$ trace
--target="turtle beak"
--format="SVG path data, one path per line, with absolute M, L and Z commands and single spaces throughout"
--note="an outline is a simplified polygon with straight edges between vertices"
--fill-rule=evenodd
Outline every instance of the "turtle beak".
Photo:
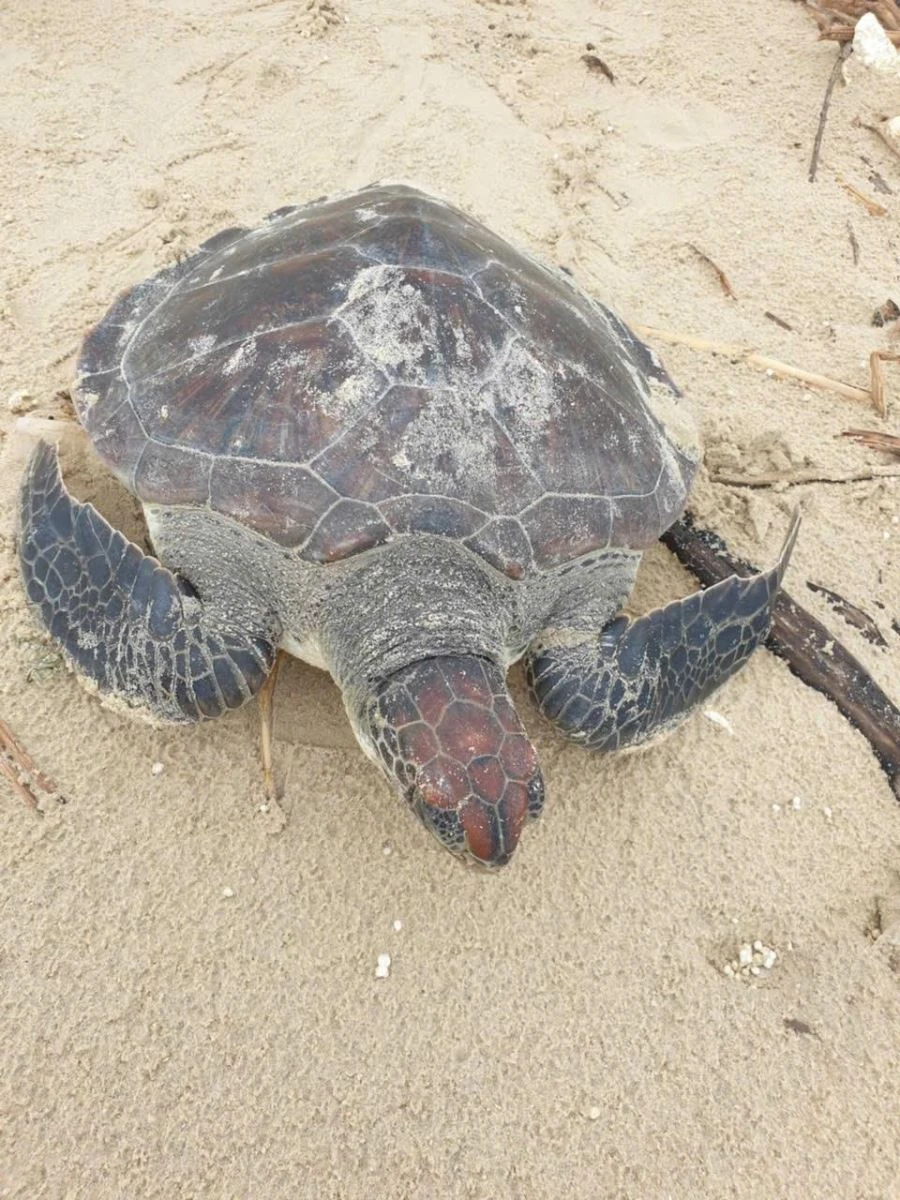
M 527 818 L 538 816 L 543 804 L 543 783 L 534 749 L 511 703 L 500 666 L 490 661 L 472 656 L 448 656 L 421 661 L 396 673 L 382 686 L 369 714 L 369 730 L 384 768 L 426 827 L 451 852 L 492 868 L 507 864 L 515 848 Z

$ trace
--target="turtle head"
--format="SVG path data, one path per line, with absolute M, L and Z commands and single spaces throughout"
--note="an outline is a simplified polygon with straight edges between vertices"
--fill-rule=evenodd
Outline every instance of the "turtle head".
M 374 749 L 385 772 L 431 832 L 448 850 L 492 868 L 508 863 L 527 818 L 539 815 L 543 802 L 543 784 L 536 753 L 511 702 L 501 668 L 490 660 L 470 655 L 433 657 L 403 668 L 384 681 L 366 707 L 361 737 Z

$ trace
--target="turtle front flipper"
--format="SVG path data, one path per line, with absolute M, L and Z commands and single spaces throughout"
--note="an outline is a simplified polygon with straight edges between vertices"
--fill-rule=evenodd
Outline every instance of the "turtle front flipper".
M 795 516 L 775 568 L 747 577 L 735 576 L 632 621 L 620 615 L 596 637 L 562 630 L 557 645 L 539 641 L 529 653 L 526 663 L 529 683 L 540 711 L 569 737 L 592 749 L 609 750 L 638 745 L 670 729 L 735 673 L 767 635 L 772 621 L 772 608 L 796 538 L 800 518 Z
M 76 502 L 63 485 L 55 449 L 43 442 L 34 451 L 23 482 L 20 500 L 19 552 L 25 588 L 41 624 L 51 634 L 75 669 L 105 693 L 169 721 L 183 722 L 215 717 L 244 703 L 261 688 L 273 664 L 279 631 L 257 620 L 258 628 L 237 627 L 202 603 L 180 579 L 113 529 L 91 504 Z

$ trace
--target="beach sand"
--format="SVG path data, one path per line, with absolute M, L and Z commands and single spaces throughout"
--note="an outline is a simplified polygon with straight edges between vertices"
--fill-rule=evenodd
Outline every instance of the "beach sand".
M 1 13 L 0 342 L 0 712 L 68 799 L 37 814 L 0 783 L 0 998 L 0 1196 L 21 1198 L 598 1198 L 900 1197 L 900 808 L 868 744 L 830 704 L 763 651 L 709 705 L 729 726 L 700 714 L 643 754 L 593 758 L 542 724 L 513 680 L 547 778 L 548 806 L 505 871 L 470 871 L 434 845 L 353 743 L 333 684 L 317 670 L 291 661 L 278 690 L 275 747 L 282 808 L 262 812 L 257 705 L 201 728 L 154 729 L 107 710 L 49 655 L 23 600 L 14 554 L 14 494 L 34 430 L 61 431 L 70 486 L 141 539 L 137 509 L 61 419 L 80 340 L 118 293 L 230 224 L 253 224 L 275 207 L 398 177 L 445 196 L 531 252 L 570 269 L 580 284 L 632 322 L 743 346 L 866 388 L 870 351 L 900 347 L 870 316 L 898 288 L 900 161 L 864 124 L 887 115 L 884 82 L 858 69 L 834 92 L 815 183 L 807 174 L 821 100 L 837 52 L 798 3 L 640 5 L 624 0 L 338 0 L 323 2 L 20 0 Z M 827 476 L 891 462 L 836 435 L 847 428 L 896 429 L 897 400 L 884 423 L 863 403 L 766 374 L 744 361 L 656 343 L 697 412 L 706 455 L 690 504 L 699 519 L 759 566 L 772 564 L 796 504 L 805 517 L 786 585 L 900 702 L 900 480 L 891 477 L 751 489 L 711 478 L 811 468 Z M 697 586 L 662 546 L 646 554 L 633 604 L 637 612 Z M 869 642 L 805 584 L 830 587 L 874 617 L 886 644 Z M 777 956 L 747 979 L 723 970 L 757 939 Z M 5 401 L 25 390 L 37 408 L 22 422 Z M 888 392 L 900 397 L 900 367 L 887 365 Z M 392 958 L 389 978 L 374 978 L 379 954 Z

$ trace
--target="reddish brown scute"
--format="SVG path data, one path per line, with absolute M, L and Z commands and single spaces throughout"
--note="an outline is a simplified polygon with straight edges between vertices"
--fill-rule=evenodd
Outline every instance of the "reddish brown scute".
M 692 453 L 669 435 L 651 398 L 651 384 L 678 403 L 676 390 L 652 354 L 610 312 L 460 211 L 409 186 L 375 185 L 352 195 L 277 212 L 256 230 L 228 229 L 200 247 L 197 253 L 124 294 L 85 341 L 77 401 L 80 418 L 112 471 L 146 503 L 207 506 L 242 522 L 313 561 L 331 562 L 380 544 L 397 533 L 424 532 L 453 537 L 514 578 L 610 545 L 641 547 L 654 541 L 681 509 L 696 464 Z

